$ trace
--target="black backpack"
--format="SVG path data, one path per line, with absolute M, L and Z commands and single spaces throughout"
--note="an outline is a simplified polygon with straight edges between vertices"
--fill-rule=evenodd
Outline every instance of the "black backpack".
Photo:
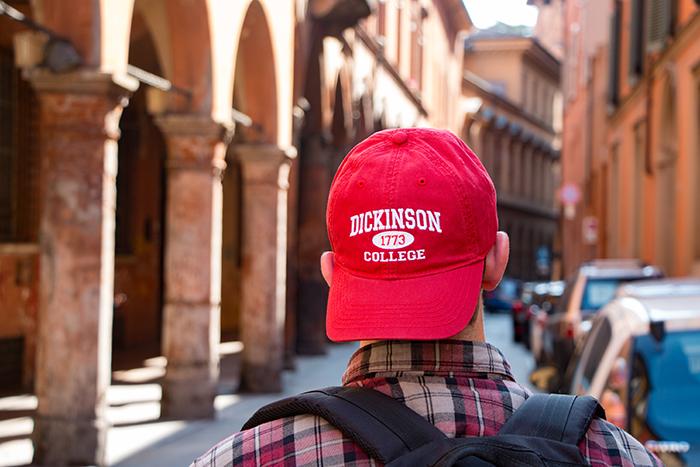
M 483 437 L 449 438 L 424 418 L 403 404 L 375 390 L 355 387 L 332 387 L 308 392 L 272 403 L 258 410 L 243 426 L 243 431 L 273 420 L 303 414 L 313 414 L 325 419 L 358 445 L 371 457 L 389 466 L 562 466 L 585 465 L 577 446 L 585 435 L 592 420 L 597 417 L 605 418 L 604 412 L 595 398 L 553 394 L 536 394 L 529 397 L 525 402 L 507 421 L 496 436 Z

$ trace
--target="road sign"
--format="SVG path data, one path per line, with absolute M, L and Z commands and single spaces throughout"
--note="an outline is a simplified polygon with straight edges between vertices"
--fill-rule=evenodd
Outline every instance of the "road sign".
M 589 245 L 595 245 L 598 240 L 598 221 L 596 217 L 592 216 L 587 216 L 582 219 L 582 224 L 583 238 L 585 243 Z
M 581 197 L 581 192 L 579 188 L 576 184 L 572 183 L 568 183 L 563 185 L 559 191 L 559 198 L 563 205 L 576 205 L 580 201 Z

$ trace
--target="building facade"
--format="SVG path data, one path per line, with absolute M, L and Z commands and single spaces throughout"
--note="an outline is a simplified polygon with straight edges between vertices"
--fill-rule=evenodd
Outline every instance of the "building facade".
M 700 237 L 697 233 L 700 225 L 700 190 L 696 188 L 700 173 L 700 84 L 700 9 L 695 1 L 640 0 L 627 2 L 589 2 L 585 5 L 565 4 L 567 62 L 565 69 L 564 179 L 580 187 L 584 197 L 570 217 L 564 220 L 565 242 L 572 246 L 567 252 L 566 267 L 570 272 L 580 261 L 596 257 L 614 257 L 637 258 L 659 265 L 670 275 L 700 275 Z M 586 235 L 587 219 L 593 219 L 598 226 L 597 235 Z
M 0 378 L 4 391 L 15 385 L 35 393 L 39 402 L 34 427 L 35 462 L 42 464 L 104 464 L 106 394 L 112 368 L 130 360 L 162 355 L 168 360 L 161 377 L 163 418 L 213 417 L 224 342 L 240 342 L 240 383 L 254 391 L 279 391 L 283 367 L 293 367 L 293 354 L 324 352 L 325 288 L 317 268 L 320 252 L 328 248 L 324 215 L 328 186 L 343 155 L 355 143 L 380 128 L 426 125 L 461 130 L 459 99 L 464 37 L 471 24 L 462 1 L 250 0 L 231 2 L 176 0 L 82 1 L 18 0 L 9 3 L 45 32 L 0 16 Z
M 559 166 L 559 89 L 560 73 L 558 60 L 534 38 L 517 34 L 502 26 L 498 31 L 490 30 L 478 32 L 467 39 L 464 63 L 465 73 L 462 90 L 462 105 L 466 116 L 462 132 L 465 141 L 476 150 L 494 181 L 498 195 L 499 225 L 511 236 L 511 259 L 506 275 L 525 280 L 545 279 L 558 274 L 558 262 L 553 259 L 558 252 L 557 235 L 558 216 L 554 196 L 558 186 Z
M 456 133 L 459 128 L 458 102 L 462 55 L 461 42 L 472 24 L 461 1 L 385 0 L 377 2 L 375 12 L 356 26 L 337 33 L 316 22 L 306 22 L 304 35 L 311 44 L 304 70 L 306 89 L 302 92 L 308 106 L 303 126 L 300 131 L 298 168 L 293 169 L 293 190 L 298 190 L 298 204 L 290 212 L 297 220 L 298 229 L 291 234 L 296 245 L 296 256 L 290 258 L 291 274 L 297 278 L 291 281 L 290 301 L 296 301 L 290 307 L 297 325 L 288 332 L 295 334 L 296 350 L 301 353 L 315 354 L 324 352 L 327 339 L 325 335 L 325 310 L 328 288 L 321 276 L 318 264 L 320 254 L 329 248 L 325 224 L 326 200 L 332 178 L 342 158 L 352 146 L 374 132 L 385 128 L 413 126 L 432 126 L 450 129 Z

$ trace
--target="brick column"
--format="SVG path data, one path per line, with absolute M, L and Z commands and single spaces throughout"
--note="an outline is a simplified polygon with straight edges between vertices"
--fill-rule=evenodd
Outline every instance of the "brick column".
M 85 70 L 56 76 L 43 70 L 35 70 L 29 77 L 36 89 L 40 103 L 40 132 L 39 145 L 42 162 L 42 210 L 40 230 L 40 254 L 41 274 L 37 341 L 36 390 L 38 405 L 33 434 L 35 465 L 103 465 L 105 460 L 106 425 L 105 416 L 105 394 L 110 381 L 113 289 L 118 122 L 127 97 L 137 86 L 137 82 L 125 81 L 121 86 L 115 83 L 110 75 Z
M 281 374 L 283 367 L 286 265 L 287 193 L 288 188 L 289 160 L 294 155 L 273 145 L 248 144 L 234 146 L 234 152 L 241 164 L 243 184 L 243 245 L 241 327 L 241 338 L 244 344 L 243 359 L 243 384 L 252 391 L 272 392 L 281 390 Z
M 165 296 L 162 349 L 167 359 L 166 374 L 163 383 L 162 416 L 166 418 L 192 419 L 213 417 L 215 413 L 213 404 L 218 380 L 218 347 L 220 338 L 221 260 L 222 215 L 222 173 L 225 167 L 225 155 L 228 132 L 223 126 L 204 116 L 184 114 L 172 114 L 158 118 L 158 124 L 165 136 L 168 152 L 166 167 L 167 181 L 165 253 Z

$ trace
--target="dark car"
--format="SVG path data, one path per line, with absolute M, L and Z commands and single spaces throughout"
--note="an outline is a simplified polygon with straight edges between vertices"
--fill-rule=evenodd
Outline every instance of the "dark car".
M 543 346 L 543 336 L 549 317 L 555 313 L 559 308 L 566 285 L 564 281 L 552 281 L 538 284 L 534 287 L 531 302 L 526 311 L 526 318 L 523 325 L 524 339 L 523 341 L 531 352 L 538 366 L 542 364 L 544 351 Z
M 520 281 L 512 278 L 503 278 L 495 290 L 489 291 L 485 291 L 483 297 L 483 304 L 486 311 L 491 312 L 511 312 L 519 301 L 520 293 L 522 285 Z

